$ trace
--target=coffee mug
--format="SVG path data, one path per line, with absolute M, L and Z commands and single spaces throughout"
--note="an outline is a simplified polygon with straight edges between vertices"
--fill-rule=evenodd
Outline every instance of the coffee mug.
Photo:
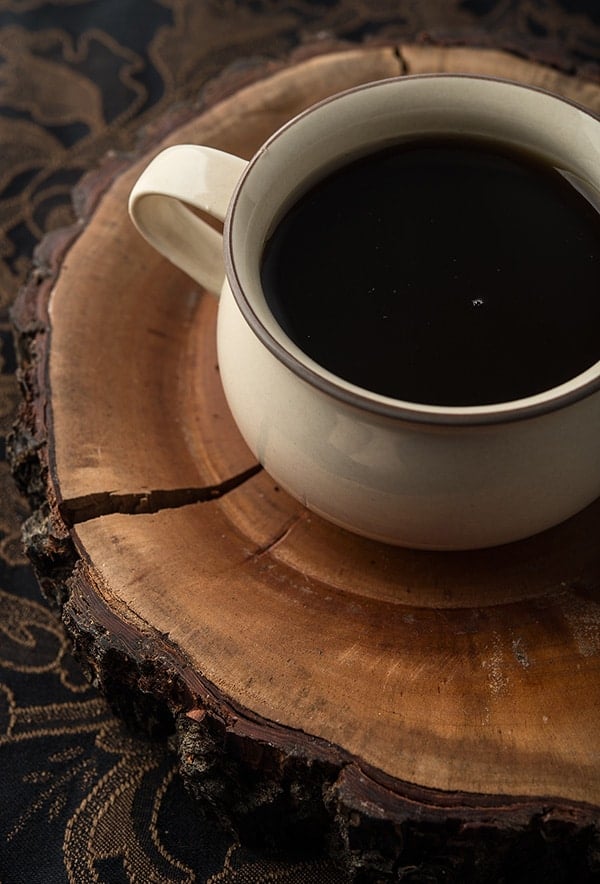
M 372 262 L 378 286 L 385 261 L 372 258 L 378 242 L 361 243 L 380 224 L 377 216 L 350 236 L 347 217 L 363 213 L 371 179 L 388 163 L 418 163 L 428 154 L 419 179 L 429 195 L 455 176 L 438 170 L 457 149 L 463 159 L 460 174 L 467 183 L 469 210 L 484 204 L 490 172 L 483 169 L 481 180 L 471 178 L 470 155 L 484 168 L 490 151 L 505 163 L 543 163 L 595 214 L 584 222 L 595 225 L 600 187 L 600 122 L 585 110 L 541 90 L 506 81 L 460 75 L 427 75 L 389 79 L 359 86 L 325 100 L 294 118 L 268 139 L 249 162 L 209 147 L 182 144 L 162 151 L 143 172 L 130 194 L 130 214 L 137 228 L 156 249 L 219 298 L 217 331 L 220 374 L 231 412 L 250 449 L 275 481 L 309 509 L 348 530 L 388 543 L 423 549 L 454 550 L 492 546 L 522 539 L 562 522 L 600 496 L 600 326 L 595 335 L 593 318 L 582 322 L 582 337 L 598 342 L 596 355 L 578 362 L 579 343 L 569 324 L 569 304 L 581 288 L 594 287 L 597 254 L 585 242 L 585 261 L 574 252 L 576 271 L 589 259 L 590 279 L 578 277 L 552 314 L 555 329 L 546 329 L 543 292 L 534 294 L 540 333 L 527 300 L 521 310 L 529 330 L 518 346 L 510 339 L 498 348 L 503 368 L 497 372 L 500 385 L 516 364 L 508 389 L 477 400 L 429 396 L 427 385 L 453 376 L 462 355 L 444 339 L 444 324 L 450 323 L 447 339 L 461 332 L 461 320 L 438 321 L 433 351 L 428 335 L 436 317 L 414 320 L 407 285 L 419 288 L 414 309 L 422 313 L 428 296 L 420 278 L 432 268 L 437 273 L 432 312 L 437 314 L 456 289 L 468 330 L 485 314 L 488 288 L 479 297 L 481 251 L 490 252 L 513 229 L 507 220 L 486 238 L 478 236 L 475 217 L 472 251 L 462 243 L 463 292 L 446 254 L 444 268 L 435 251 L 463 224 L 463 199 L 453 208 L 455 222 L 433 238 L 424 215 L 410 249 L 393 268 L 404 294 L 392 303 L 396 333 L 422 359 L 418 369 L 390 369 L 400 386 L 387 389 L 385 360 L 380 388 L 363 379 L 384 348 L 378 325 L 363 347 L 359 331 L 348 350 L 348 366 L 366 364 L 365 375 L 346 376 L 327 360 L 341 346 L 333 303 L 345 305 L 340 291 L 358 277 L 368 293 L 376 290 L 362 270 Z M 520 285 L 525 300 L 537 285 L 526 261 L 518 284 L 511 278 L 513 260 L 509 250 L 490 287 L 501 307 L 490 309 L 491 327 Z M 563 268 L 552 243 L 543 259 L 544 239 L 557 225 L 551 224 L 539 234 L 546 286 Z M 296 337 L 285 309 L 308 310 L 309 331 L 304 339 Z M 318 262 L 328 261 L 330 235 L 337 238 L 339 274 Z M 426 377 L 423 395 L 404 395 L 403 380 Z M 225 221 L 223 237 L 189 207 Z M 267 286 L 264 267 L 270 260 L 275 266 L 275 294 Z M 562 377 L 553 372 L 564 350 L 573 353 Z M 541 363 L 548 385 L 527 386 Z M 356 214 L 349 210 L 358 191 L 355 175 L 365 176 Z M 519 346 L 533 365 L 521 371 L 515 355 Z M 272 259 L 268 249 L 281 230 L 284 244 Z M 335 213 L 337 201 L 352 193 L 344 211 Z M 321 339 L 316 355 L 303 340 Z M 418 267 L 411 258 L 414 250 L 425 255 Z M 403 173 L 405 182 L 414 184 L 415 170 Z M 468 344 L 480 334 L 469 331 L 462 336 Z M 411 204 L 411 215 L 418 214 L 418 193 Z M 483 360 L 488 346 L 474 341 Z M 390 311 L 379 303 L 382 323 Z M 522 323 L 509 317 L 508 331 Z M 382 206 L 388 210 L 384 178 Z

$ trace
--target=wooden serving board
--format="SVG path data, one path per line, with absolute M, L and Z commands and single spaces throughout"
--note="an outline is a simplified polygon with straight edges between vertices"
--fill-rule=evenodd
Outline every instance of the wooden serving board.
M 292 62 L 204 108 L 178 110 L 155 129 L 136 158 L 112 158 L 78 190 L 79 225 L 49 237 L 40 248 L 38 266 L 14 309 L 26 395 L 12 450 L 14 472 L 37 508 L 24 533 L 44 591 L 56 600 L 81 656 L 116 708 L 150 726 L 174 715 L 183 771 L 191 787 L 248 837 L 283 842 L 317 836 L 367 880 L 391 880 L 409 860 L 420 869 L 442 869 L 445 880 L 465 880 L 467 866 L 486 875 L 514 856 L 541 855 L 552 838 L 554 870 L 577 855 L 590 870 L 597 860 L 600 811 L 600 502 L 555 530 L 518 544 L 472 553 L 427 553 L 394 548 L 352 536 L 312 515 L 287 496 L 255 462 L 233 423 L 221 390 L 215 346 L 216 301 L 146 246 L 127 219 L 127 196 L 142 168 L 165 144 L 201 142 L 249 157 L 269 134 L 297 112 L 333 92 L 362 82 L 407 73 L 456 71 L 503 76 L 554 90 L 600 112 L 600 86 L 491 50 L 401 46 L 348 50 Z

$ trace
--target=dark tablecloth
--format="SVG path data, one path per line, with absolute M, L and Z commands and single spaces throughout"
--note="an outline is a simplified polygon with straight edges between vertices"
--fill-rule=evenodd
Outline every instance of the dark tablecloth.
M 14 488 L 6 460 L 6 441 L 19 401 L 15 353 L 8 310 L 29 268 L 33 249 L 47 231 L 71 222 L 70 189 L 109 150 L 131 150 L 139 131 L 177 102 L 195 101 L 212 78 L 246 59 L 285 58 L 298 44 L 322 40 L 346 41 L 427 40 L 505 48 L 598 79 L 600 75 L 600 2 L 591 0 L 280 0 L 0 0 L 0 884 L 171 882 L 330 884 L 347 880 L 326 858 L 312 855 L 310 845 L 299 844 L 294 855 L 276 856 L 243 847 L 185 793 L 168 743 L 129 732 L 81 675 L 57 616 L 47 606 L 21 550 L 20 525 L 29 512 Z M 533 870 L 512 870 L 504 880 L 537 881 Z M 397 880 L 422 881 L 417 868 L 405 868 Z

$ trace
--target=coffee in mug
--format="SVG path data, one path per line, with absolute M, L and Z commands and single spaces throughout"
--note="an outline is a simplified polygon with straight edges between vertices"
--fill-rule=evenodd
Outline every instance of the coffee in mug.
M 405 140 L 344 165 L 313 185 L 285 213 L 270 232 L 262 259 L 261 280 L 268 306 L 287 336 L 318 364 L 351 383 L 387 397 L 440 406 L 474 406 L 520 399 L 559 385 L 600 360 L 600 219 L 596 193 L 588 185 L 532 153 L 490 140 L 447 136 Z
M 301 113 L 271 136 L 249 162 L 210 147 L 183 144 L 161 151 L 139 178 L 130 197 L 131 218 L 151 244 L 218 297 L 217 344 L 221 380 L 233 416 L 248 446 L 276 482 L 314 512 L 338 525 L 377 540 L 426 549 L 466 549 L 515 541 L 556 525 L 600 497 L 600 222 L 600 121 L 580 107 L 535 88 L 496 79 L 456 75 L 427 75 L 372 82 L 329 98 Z M 225 220 L 223 238 L 186 206 Z

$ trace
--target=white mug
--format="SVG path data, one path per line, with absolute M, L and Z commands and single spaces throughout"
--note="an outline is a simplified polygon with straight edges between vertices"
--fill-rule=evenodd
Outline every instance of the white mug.
M 462 133 L 520 145 L 565 167 L 600 191 L 600 122 L 584 110 L 540 90 L 500 80 L 449 74 L 396 78 L 360 86 L 323 101 L 286 124 L 263 145 L 249 162 L 208 147 L 181 144 L 161 152 L 141 175 L 130 196 L 130 214 L 139 231 L 159 251 L 220 299 L 218 315 L 218 355 L 222 382 L 232 414 L 249 447 L 272 477 L 308 508 L 344 528 L 381 541 L 417 548 L 450 550 L 491 546 L 527 537 L 566 520 L 600 495 L 600 362 L 555 388 L 522 399 L 482 406 L 444 407 L 391 399 L 349 383 L 313 361 L 286 336 L 269 309 L 261 287 L 260 264 L 265 239 L 285 208 L 326 171 L 392 141 L 432 134 Z M 188 208 L 187 204 L 226 222 L 223 238 Z

